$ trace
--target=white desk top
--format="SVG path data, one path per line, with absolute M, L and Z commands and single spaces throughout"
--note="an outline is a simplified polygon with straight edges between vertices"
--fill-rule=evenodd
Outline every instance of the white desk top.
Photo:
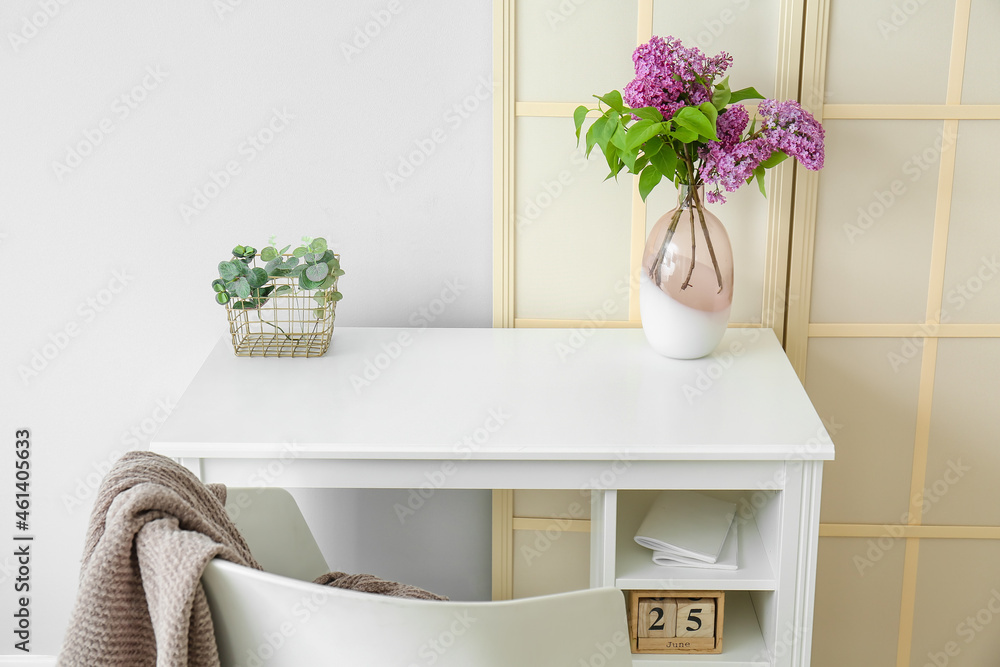
M 151 449 L 169 456 L 236 458 L 275 456 L 292 449 L 309 458 L 398 459 L 437 459 L 463 457 L 490 460 L 740 460 L 832 460 L 835 448 L 772 331 L 765 329 L 730 329 L 714 355 L 694 362 L 662 358 L 648 346 L 640 329 L 569 330 L 563 329 L 433 329 L 337 328 L 327 355 L 309 359 L 235 358 L 228 338 L 221 339 L 191 383 L 172 414 L 152 439 Z

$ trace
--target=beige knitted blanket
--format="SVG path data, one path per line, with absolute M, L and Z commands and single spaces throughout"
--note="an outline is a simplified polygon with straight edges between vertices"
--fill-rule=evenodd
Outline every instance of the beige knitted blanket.
M 220 663 L 208 604 L 200 579 L 205 566 L 214 556 L 261 570 L 224 508 L 226 493 L 224 485 L 205 485 L 185 468 L 160 454 L 130 451 L 117 462 L 103 482 L 92 513 L 82 560 L 80 587 L 59 661 L 59 667 L 218 667 Z M 371 576 L 335 573 L 318 578 L 317 582 L 367 592 L 430 599 L 444 599 L 420 589 L 384 581 Z

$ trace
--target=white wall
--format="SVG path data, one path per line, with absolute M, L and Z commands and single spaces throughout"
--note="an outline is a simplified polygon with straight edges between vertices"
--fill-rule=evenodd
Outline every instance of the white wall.
M 0 7 L 0 256 L 7 278 L 0 325 L 2 364 L 2 478 L 0 541 L 11 543 L 14 428 L 32 429 L 33 461 L 31 532 L 37 536 L 32 571 L 33 653 L 57 653 L 76 587 L 79 555 L 99 470 L 121 450 L 145 447 L 164 406 L 176 400 L 226 326 L 222 308 L 214 304 L 209 286 L 217 264 L 236 242 L 262 246 L 271 233 L 293 243 L 300 235 L 324 235 L 343 256 L 345 299 L 338 308 L 337 325 L 412 325 L 451 279 L 462 287 L 461 295 L 431 326 L 489 326 L 491 310 L 491 117 L 489 97 L 491 34 L 489 3 L 446 0 L 421 5 L 387 0 L 342 3 L 181 0 L 157 3 L 6 0 Z M 489 590 L 489 496 L 484 492 L 441 493 L 435 508 L 401 530 L 391 507 L 399 493 L 332 494 L 299 493 L 333 566 L 407 579 L 457 597 L 486 597 Z M 390 185 L 384 175 L 431 136 L 441 142 L 402 183 Z M 181 211 L 232 160 L 238 170 L 201 211 L 185 216 Z M 14 602 L 9 570 L 12 549 L 0 548 L 0 614 L 7 619 Z M 447 561 L 421 566 L 409 564 L 411 538 L 425 550 L 451 544 Z M 68 171 L 53 165 L 89 136 L 97 146 Z M 353 53 L 344 50 L 371 22 L 374 11 L 386 23 Z M 255 150 L 246 140 L 269 126 L 275 131 L 272 142 Z M 364 509 L 365 523 L 350 520 L 351 502 Z M 0 654 L 14 652 L 8 633 Z M 266 419 L 291 419 L 295 415 L 267 414 Z

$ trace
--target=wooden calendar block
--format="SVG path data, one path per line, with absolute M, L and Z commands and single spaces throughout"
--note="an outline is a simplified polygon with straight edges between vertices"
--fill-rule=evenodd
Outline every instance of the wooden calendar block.
M 675 636 L 679 638 L 684 637 L 698 638 L 715 636 L 715 626 L 716 604 L 714 599 L 705 597 L 693 599 L 683 598 L 677 600 L 677 623 Z
M 640 598 L 638 603 L 637 630 L 639 637 L 666 637 L 671 638 L 675 636 L 677 621 L 677 603 L 675 599 L 669 598 Z
M 725 593 L 721 591 L 626 590 L 628 620 L 632 654 L 719 654 L 722 650 L 722 637 Z

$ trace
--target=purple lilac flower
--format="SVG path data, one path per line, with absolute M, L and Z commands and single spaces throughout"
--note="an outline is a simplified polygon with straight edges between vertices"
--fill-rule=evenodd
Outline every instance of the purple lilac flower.
M 761 136 L 728 145 L 714 142 L 705 146 L 700 155 L 702 162 L 700 173 L 702 179 L 705 183 L 714 185 L 714 189 L 707 189 L 706 200 L 710 203 L 725 203 L 726 199 L 720 190 L 720 186 L 730 193 L 736 190 L 752 176 L 755 169 L 774 152 L 773 145 L 769 138 Z
M 755 169 L 775 151 L 781 151 L 796 159 L 807 169 L 816 170 L 822 168 L 824 161 L 824 130 L 818 121 L 795 101 L 777 102 L 773 100 L 764 100 L 759 107 L 758 113 L 762 119 L 762 125 L 753 135 L 740 142 L 740 137 L 747 124 L 747 111 L 737 104 L 718 116 L 717 131 L 720 141 L 708 144 L 699 151 L 701 161 L 700 176 L 705 183 L 713 187 L 706 192 L 706 200 L 711 203 L 722 203 L 726 201 L 721 189 L 731 193 L 740 187 L 752 176 Z
M 760 133 L 770 139 L 775 148 L 795 158 L 807 169 L 818 170 L 822 168 L 824 163 L 824 143 L 825 131 L 819 122 L 796 101 L 788 101 L 779 103 L 774 100 L 765 100 L 760 104 L 758 112 L 762 119 Z
M 712 85 L 716 77 L 720 76 L 732 65 L 732 57 L 724 52 L 710 58 L 696 48 L 685 48 L 679 39 L 669 36 L 665 39 L 655 36 L 649 42 L 638 47 L 633 54 L 636 76 L 623 90 L 624 101 L 632 108 L 655 106 L 667 120 L 679 109 L 687 104 L 697 106 L 712 99 Z
M 737 104 L 729 107 L 720 114 L 717 119 L 716 130 L 721 144 L 726 148 L 730 148 L 739 141 L 742 133 L 746 128 L 749 123 L 749 115 L 745 107 Z

